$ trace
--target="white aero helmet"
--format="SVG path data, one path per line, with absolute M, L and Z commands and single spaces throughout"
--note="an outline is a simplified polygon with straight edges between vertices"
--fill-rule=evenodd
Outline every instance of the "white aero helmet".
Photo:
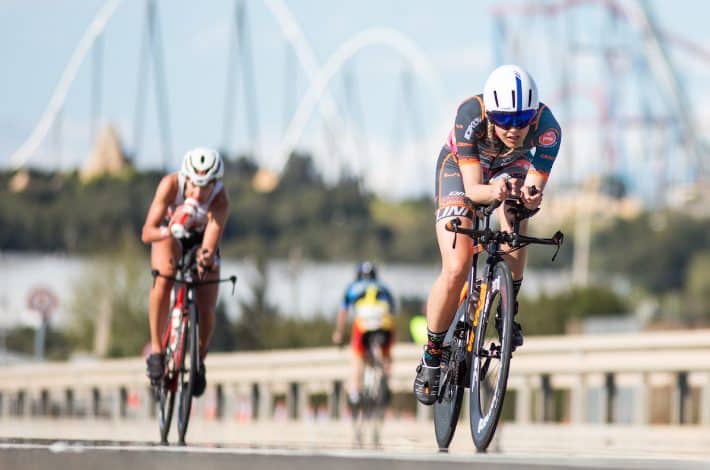
M 189 151 L 185 154 L 181 170 L 181 174 L 186 177 L 194 184 L 198 186 L 204 186 L 215 180 L 221 179 L 224 173 L 224 169 L 222 159 L 217 151 L 209 148 L 198 147 Z
M 497 112 L 514 113 L 538 109 L 539 103 L 537 87 L 535 82 L 528 72 L 516 65 L 502 65 L 494 70 L 489 76 L 484 87 L 484 104 L 487 112 Z

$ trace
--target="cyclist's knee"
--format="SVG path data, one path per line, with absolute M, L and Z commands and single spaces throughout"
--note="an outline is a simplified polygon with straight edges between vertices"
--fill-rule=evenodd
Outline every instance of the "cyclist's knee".
M 457 259 L 451 259 L 443 264 L 441 276 L 449 289 L 460 289 L 463 285 L 467 278 L 469 269 L 468 262 Z

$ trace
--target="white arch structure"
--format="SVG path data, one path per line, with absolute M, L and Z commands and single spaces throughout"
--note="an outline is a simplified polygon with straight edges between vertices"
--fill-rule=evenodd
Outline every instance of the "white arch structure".
M 359 51 L 370 46 L 381 45 L 390 47 L 404 56 L 412 66 L 414 71 L 421 77 L 434 94 L 434 98 L 439 105 L 439 109 L 443 108 L 444 98 L 443 87 L 439 78 L 426 56 L 410 38 L 398 31 L 390 28 L 371 28 L 357 34 L 343 44 L 327 61 L 316 76 L 312 78 L 309 88 L 300 103 L 288 127 L 277 156 L 277 160 L 280 170 L 286 162 L 288 157 L 297 145 L 314 110 L 321 101 L 325 102 L 328 84 L 338 71 Z
M 10 160 L 15 168 L 23 167 L 30 159 L 47 135 L 64 103 L 69 90 L 79 70 L 96 39 L 105 29 L 107 24 L 122 0 L 107 0 L 80 40 L 62 74 L 48 105 L 28 139 L 11 155 Z M 282 0 L 263 0 L 264 4 L 276 20 L 282 33 L 292 46 L 309 80 L 318 74 L 320 67 L 312 48 L 305 37 L 294 16 Z M 322 115 L 327 122 L 342 126 L 342 120 L 330 95 L 326 94 L 323 98 Z
M 336 132 L 345 127 L 334 101 L 327 89 L 327 85 L 335 74 L 356 52 L 370 45 L 381 45 L 390 46 L 403 55 L 412 64 L 414 71 L 423 78 L 433 91 L 438 102 L 443 103 L 443 96 L 441 84 L 425 56 L 412 40 L 396 30 L 384 28 L 373 28 L 359 33 L 340 47 L 331 57 L 325 66 L 321 68 L 312 47 L 306 38 L 292 13 L 282 0 L 263 0 L 264 4 L 275 19 L 283 35 L 293 47 L 297 57 L 310 81 L 310 87 L 301 102 L 288 128 L 281 146 L 281 167 L 300 139 L 306 124 L 317 104 L 321 104 L 319 110 L 326 122 L 335 126 Z M 28 139 L 11 155 L 10 160 L 15 169 L 25 166 L 44 139 L 54 123 L 65 101 L 69 90 L 88 53 L 96 40 L 104 30 L 122 0 L 107 0 L 83 35 L 64 69 L 48 105 Z
M 19 168 L 25 165 L 47 135 L 63 105 L 67 94 L 87 54 L 97 38 L 104 30 L 107 24 L 122 0 L 107 0 L 80 40 L 62 74 L 48 105 L 35 128 L 27 140 L 11 155 L 10 159 L 15 169 Z

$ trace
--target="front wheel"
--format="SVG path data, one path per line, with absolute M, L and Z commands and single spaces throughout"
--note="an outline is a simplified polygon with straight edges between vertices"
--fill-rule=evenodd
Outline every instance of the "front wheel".
M 484 306 L 481 312 L 476 326 L 471 367 L 470 396 L 470 424 L 473 441 L 479 452 L 485 452 L 493 438 L 500 416 L 507 384 L 512 347 L 512 327 L 514 303 L 512 276 L 508 265 L 502 260 L 494 265 L 487 289 Z M 500 315 L 499 323 L 501 331 L 496 328 L 496 315 Z
M 197 372 L 199 352 L 197 310 L 195 305 L 191 304 L 189 308 L 188 320 L 183 337 L 183 362 L 180 368 L 179 383 L 179 403 L 178 426 L 178 445 L 185 445 L 185 437 L 190 417 L 193 394 L 193 390 L 195 385 Z
M 445 339 L 441 360 L 444 365 L 442 372 L 438 397 L 434 404 L 434 424 L 436 438 L 440 451 L 447 451 L 456 429 L 458 423 L 464 392 L 464 370 L 465 344 L 463 322 L 460 322 L 467 305 L 468 301 L 464 301 L 461 305 L 450 326 Z
M 167 383 L 163 381 L 156 391 L 156 401 L 158 409 L 159 426 L 161 439 L 161 444 L 166 445 L 168 444 L 168 436 L 173 413 L 176 393 L 175 384 Z

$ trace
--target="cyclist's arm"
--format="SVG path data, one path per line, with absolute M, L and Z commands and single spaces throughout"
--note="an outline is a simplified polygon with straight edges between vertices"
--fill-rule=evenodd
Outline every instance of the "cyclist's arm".
M 215 199 L 208 211 L 207 222 L 205 229 L 203 240 L 201 248 L 202 248 L 204 264 L 208 266 L 212 264 L 216 252 L 220 242 L 229 213 L 229 200 L 225 188 Z
M 480 164 L 467 164 L 460 166 L 460 169 L 464 185 L 466 196 L 476 203 L 484 204 L 488 204 L 496 200 L 503 200 L 507 195 L 507 190 L 505 184 L 505 180 L 500 179 L 495 181 L 490 184 L 483 184 L 483 173 Z
M 339 309 L 336 320 L 336 325 L 335 330 L 339 335 L 343 334 L 348 315 L 348 310 L 341 306 Z
M 562 131 L 559 124 L 550 110 L 547 106 L 542 105 L 539 122 L 533 140 L 536 147 L 534 156 L 531 161 L 531 167 L 528 172 L 523 187 L 523 191 L 524 201 L 528 207 L 532 209 L 537 207 L 541 201 L 543 191 L 560 148 Z M 535 185 L 538 190 L 536 195 L 531 195 L 528 189 Z
M 170 232 L 164 227 L 160 227 L 169 205 L 174 201 L 177 188 L 177 179 L 174 174 L 163 177 L 156 190 L 154 198 L 148 211 L 142 231 L 141 239 L 143 243 L 147 244 L 166 239 L 170 237 Z
M 478 141 L 485 128 L 485 119 L 480 96 L 465 101 L 457 110 L 454 129 L 457 151 L 458 162 L 466 195 L 473 201 L 480 204 L 488 204 L 497 199 L 502 200 L 508 195 L 502 183 L 483 184 L 483 171 L 480 164 L 480 158 L 478 148 Z

